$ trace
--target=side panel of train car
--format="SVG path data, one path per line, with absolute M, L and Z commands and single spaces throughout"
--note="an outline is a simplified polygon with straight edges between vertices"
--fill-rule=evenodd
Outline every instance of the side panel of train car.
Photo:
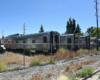
M 64 34 L 66 35 L 61 35 L 61 42 L 60 46 L 61 46 L 67 49 L 75 50 L 79 48 L 79 36 L 76 34 Z
M 59 33 L 55 31 L 50 31 L 52 32 L 45 32 L 34 34 L 25 35 L 17 37 L 9 38 L 8 37 L 5 41 L 4 39 L 5 46 L 6 48 L 13 49 L 24 49 L 22 48 L 29 49 L 33 49 L 39 51 L 46 51 L 46 52 L 51 50 L 51 42 L 53 45 L 52 46 L 52 50 L 57 50 L 59 47 L 60 46 L 56 44 L 59 44 L 60 40 L 60 34 Z M 24 46 L 25 44 L 25 48 Z
M 97 37 L 91 37 L 90 40 L 90 48 L 96 48 L 97 49 L 99 45 L 99 42 Z
M 98 39 L 99 43 L 99 48 L 100 46 L 100 39 Z
M 87 36 L 80 36 L 79 39 L 80 45 L 79 43 L 80 47 L 81 48 L 86 49 L 84 48 L 89 49 L 90 45 L 89 47 L 90 43 L 90 38 Z

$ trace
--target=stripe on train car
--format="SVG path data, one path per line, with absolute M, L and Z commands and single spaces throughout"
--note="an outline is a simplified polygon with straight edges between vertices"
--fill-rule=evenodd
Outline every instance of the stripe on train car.
M 95 40 L 90 40 L 90 42 L 95 42 Z

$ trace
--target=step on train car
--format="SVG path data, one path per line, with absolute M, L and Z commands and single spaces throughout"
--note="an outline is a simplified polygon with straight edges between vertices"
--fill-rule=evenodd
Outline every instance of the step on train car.
M 59 45 L 67 49 L 76 50 L 79 48 L 79 36 L 76 34 L 63 34 L 65 35 L 61 35 L 61 41 L 60 42 L 62 43 Z
M 56 45 L 60 43 L 60 34 L 58 32 L 54 31 L 50 31 L 48 32 L 44 32 L 33 34 L 24 35 L 15 37 L 10 37 L 3 40 L 4 44 L 5 42 L 5 47 L 8 49 L 25 49 L 23 48 L 28 49 L 33 49 L 37 51 L 42 51 L 47 52 L 51 50 L 52 47 L 52 51 L 54 51 L 58 49 L 59 47 L 59 45 Z M 52 42 L 53 45 L 51 45 Z

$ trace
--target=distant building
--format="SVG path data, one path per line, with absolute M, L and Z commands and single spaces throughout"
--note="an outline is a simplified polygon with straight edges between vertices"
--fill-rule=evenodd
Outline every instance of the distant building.
M 6 37 L 7 38 L 11 37 L 15 37 L 22 36 L 24 34 L 22 33 L 15 33 L 17 34 L 13 34 Z

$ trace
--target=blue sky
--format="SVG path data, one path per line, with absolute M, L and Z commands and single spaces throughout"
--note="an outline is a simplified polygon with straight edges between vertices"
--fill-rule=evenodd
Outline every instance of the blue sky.
M 64 33 L 66 30 L 67 21 L 69 20 L 69 17 L 74 18 L 76 20 L 76 24 L 79 24 L 81 28 L 82 32 L 86 32 L 87 28 L 92 26 L 96 26 L 96 18 L 95 14 L 96 10 L 94 8 L 95 4 L 94 0 L 0 0 L 0 39 L 2 36 L 2 30 L 5 37 L 11 34 L 19 33 L 23 33 L 23 25 L 25 22 L 26 28 L 26 34 L 34 33 L 38 33 L 40 29 L 41 24 L 43 25 L 44 31 L 49 31 L 53 30 L 54 31 L 58 31 L 60 33 Z M 98 0 L 98 8 L 100 8 L 100 0 Z M 98 18 L 99 22 L 98 22 L 100 25 L 100 17 Z M 99 10 L 98 13 L 99 14 L 100 14 Z

